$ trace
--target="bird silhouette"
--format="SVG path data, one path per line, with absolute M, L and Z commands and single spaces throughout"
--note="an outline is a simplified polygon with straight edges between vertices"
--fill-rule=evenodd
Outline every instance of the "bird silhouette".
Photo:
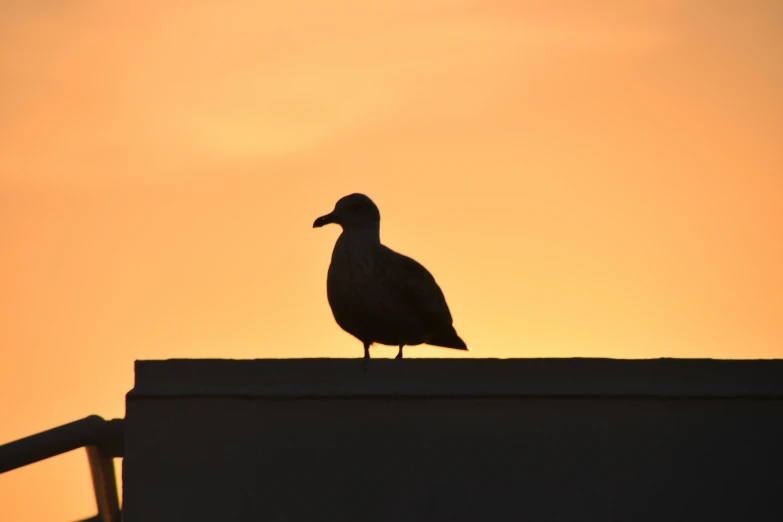
M 370 358 L 369 347 L 375 343 L 400 347 L 397 359 L 403 358 L 403 347 L 424 344 L 462 350 L 469 350 L 454 328 L 452 317 L 442 291 L 429 271 L 416 261 L 380 244 L 380 212 L 372 200 L 364 194 L 353 193 L 340 199 L 331 213 L 317 218 L 313 224 L 314 229 L 332 223 L 342 226 L 342 232 L 335 244 L 327 276 L 327 297 L 335 320 L 342 329 L 362 342 L 364 347 L 364 358 Z

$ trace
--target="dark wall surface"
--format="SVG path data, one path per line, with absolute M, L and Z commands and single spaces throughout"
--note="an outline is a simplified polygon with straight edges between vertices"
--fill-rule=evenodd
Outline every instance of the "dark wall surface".
M 125 521 L 466 521 L 489 520 L 582 521 L 783 521 L 781 490 L 783 466 L 783 361 L 625 361 L 578 359 L 548 360 L 410 360 L 138 361 L 135 387 L 127 397 L 125 460 L 123 464 Z

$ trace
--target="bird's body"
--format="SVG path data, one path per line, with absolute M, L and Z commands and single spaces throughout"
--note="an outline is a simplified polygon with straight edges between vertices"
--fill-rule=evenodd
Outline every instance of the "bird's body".
M 341 328 L 361 341 L 365 348 L 365 357 L 369 357 L 369 345 L 376 343 L 401 347 L 398 356 L 402 358 L 402 347 L 406 345 L 430 344 L 444 347 L 468 350 L 452 326 L 452 317 L 442 292 L 432 275 L 418 262 L 396 252 L 381 244 L 379 234 L 379 213 L 370 199 L 358 193 L 341 199 L 333 213 L 317 220 L 314 226 L 320 226 L 328 222 L 337 222 L 343 226 L 343 230 L 334 247 L 327 277 L 327 297 L 335 319 Z

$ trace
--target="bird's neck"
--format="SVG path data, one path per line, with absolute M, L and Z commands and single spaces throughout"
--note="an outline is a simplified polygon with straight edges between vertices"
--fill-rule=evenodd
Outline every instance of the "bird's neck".
M 367 227 L 361 227 L 344 229 L 340 237 L 340 241 L 357 242 L 369 245 L 379 245 L 380 241 L 379 226 L 369 226 Z

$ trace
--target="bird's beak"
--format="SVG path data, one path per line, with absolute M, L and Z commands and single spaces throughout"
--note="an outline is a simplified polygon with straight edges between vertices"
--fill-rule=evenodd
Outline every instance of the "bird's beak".
M 335 223 L 332 213 L 325 215 L 320 217 L 315 220 L 313 224 L 313 228 L 319 228 L 323 226 L 331 223 Z

